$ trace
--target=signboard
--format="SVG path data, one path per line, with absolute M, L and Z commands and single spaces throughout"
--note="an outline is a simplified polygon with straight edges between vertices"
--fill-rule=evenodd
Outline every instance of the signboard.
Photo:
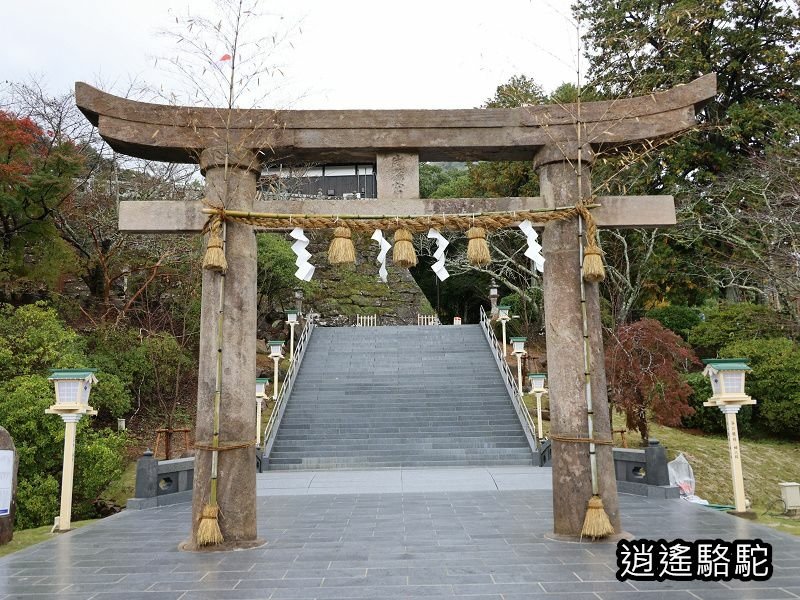
M 7 516 L 10 514 L 12 495 L 14 456 L 14 451 L 10 450 L 0 450 L 0 517 Z

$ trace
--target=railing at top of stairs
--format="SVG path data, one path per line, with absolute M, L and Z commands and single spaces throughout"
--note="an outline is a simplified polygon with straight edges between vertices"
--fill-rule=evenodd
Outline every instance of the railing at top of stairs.
M 289 396 L 291 392 L 315 325 L 314 319 L 308 319 L 298 338 L 294 351 L 294 357 L 284 378 L 264 432 L 264 445 L 260 460 L 261 466 L 268 460 L 286 405 Z
M 377 315 L 356 315 L 356 327 L 373 327 L 378 326 L 378 322 Z
M 536 427 L 533 419 L 524 403 L 517 379 L 511 370 L 506 361 L 493 329 L 489 318 L 482 307 L 480 307 L 480 325 L 492 350 L 493 356 L 503 377 L 505 385 L 521 424 L 528 442 L 533 452 L 538 454 L 539 448 L 536 441 Z

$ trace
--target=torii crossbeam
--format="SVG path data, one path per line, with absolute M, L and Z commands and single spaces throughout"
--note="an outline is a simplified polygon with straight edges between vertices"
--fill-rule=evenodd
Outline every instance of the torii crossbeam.
M 611 152 L 674 136 L 696 125 L 696 111 L 716 94 L 716 77 L 712 73 L 680 87 L 640 97 L 575 105 L 547 105 L 512 109 L 329 111 L 226 110 L 146 104 L 112 96 L 82 83 L 76 83 L 76 103 L 115 151 L 146 159 L 199 164 L 206 178 L 206 201 L 231 210 L 303 213 L 399 214 L 412 215 L 551 208 L 574 205 L 590 193 L 590 167 L 595 152 Z M 588 447 L 562 438 L 589 438 L 585 398 L 579 255 L 577 222 L 551 221 L 544 228 L 544 296 L 551 409 L 553 444 L 553 489 L 554 533 L 573 538 L 580 534 L 587 500 L 592 494 Z M 251 226 L 231 222 L 227 228 L 227 258 L 229 267 L 224 292 L 223 356 L 224 381 L 220 436 L 231 445 L 253 437 L 256 315 L 256 250 Z M 418 161 L 531 160 L 539 173 L 541 198 L 419 200 Z M 339 201 L 317 200 L 256 202 L 258 177 L 263 161 L 288 164 L 376 162 L 379 201 Z M 251 546 L 257 540 L 254 451 L 248 446 L 220 454 L 219 502 L 224 518 L 219 522 L 229 547 Z M 215 273 L 204 271 L 203 282 L 196 438 L 211 439 L 219 280 Z M 121 202 L 120 229 L 130 231 L 156 233 L 200 231 L 206 221 L 197 202 Z M 597 197 L 596 221 L 600 227 L 659 227 L 676 223 L 672 197 Z M 586 305 L 589 325 L 595 439 L 611 440 L 597 284 L 587 284 Z M 613 458 L 610 445 L 600 445 L 597 450 L 600 494 L 615 530 L 621 533 Z M 203 451 L 196 459 L 191 543 L 195 541 L 201 510 L 209 495 L 210 457 Z M 584 169 L 575 169 L 579 155 Z

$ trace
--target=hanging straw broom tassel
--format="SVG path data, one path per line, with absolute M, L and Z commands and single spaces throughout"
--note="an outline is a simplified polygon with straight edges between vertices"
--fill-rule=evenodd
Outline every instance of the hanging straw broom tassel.
M 222 218 L 218 215 L 214 215 L 211 219 L 208 226 L 208 231 L 209 235 L 207 247 L 203 262 L 203 268 L 208 270 L 225 273 L 228 265 L 225 257 L 223 240 L 221 235 L 222 223 Z
M 594 539 L 604 538 L 616 533 L 605 510 L 602 499 L 599 495 L 594 495 L 588 500 L 587 510 L 581 532 L 581 535 Z
M 333 234 L 333 238 L 330 245 L 328 253 L 328 259 L 330 264 L 355 263 L 355 251 L 350 228 L 344 227 L 336 227 Z
M 393 250 L 393 262 L 399 266 L 409 268 L 417 265 L 417 257 L 412 243 L 413 237 L 412 233 L 407 229 L 399 229 L 395 231 L 394 238 L 395 242 Z
M 581 535 L 594 539 L 603 538 L 614 534 L 615 530 L 605 510 L 599 491 L 598 471 L 596 453 L 596 445 L 594 441 L 594 417 L 591 378 L 592 369 L 591 364 L 590 343 L 586 299 L 585 281 L 588 281 L 585 271 L 586 258 L 582 244 L 580 254 L 582 277 L 584 281 L 580 282 L 580 299 L 582 322 L 584 365 L 584 390 L 587 408 L 590 468 L 592 495 L 588 502 Z M 578 216 L 579 236 L 583 233 L 583 214 Z M 603 262 L 599 259 L 601 268 Z
M 477 267 L 485 266 L 491 263 L 491 258 L 486 238 L 486 230 L 481 227 L 472 227 L 467 231 L 468 243 L 467 256 L 470 264 Z
M 221 544 L 224 540 L 219 524 L 219 517 L 220 511 L 217 498 L 218 461 L 219 455 L 220 411 L 222 387 L 222 352 L 224 309 L 225 274 L 223 270 L 220 274 L 218 317 L 217 324 L 217 348 L 215 382 L 215 392 L 213 410 L 213 427 L 210 494 L 208 503 L 203 507 L 196 535 L 196 542 L 199 547 Z M 225 245 L 222 236 L 220 236 L 221 245 Z
M 581 211 L 581 216 L 586 222 L 587 229 L 586 234 L 586 246 L 583 253 L 583 277 L 585 281 L 592 283 L 597 283 L 605 280 L 605 271 L 603 263 L 603 253 L 598 243 L 598 236 L 596 224 L 589 210 L 584 207 Z

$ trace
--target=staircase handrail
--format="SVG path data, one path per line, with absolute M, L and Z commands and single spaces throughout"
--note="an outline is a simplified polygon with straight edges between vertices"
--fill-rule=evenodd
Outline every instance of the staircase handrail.
M 291 392 L 311 336 L 315 327 L 314 320 L 308 319 L 298 338 L 294 351 L 294 357 L 284 378 L 264 432 L 264 449 L 262 453 L 262 459 L 268 457 L 274 444 L 280 422 L 289 396 Z
M 531 449 L 536 453 L 538 449 L 535 423 L 523 400 L 523 394 L 519 387 L 517 378 L 512 372 L 506 361 L 495 334 L 490 319 L 481 305 L 480 310 L 480 324 L 492 351 L 493 356 L 503 376 L 504 382 Z

